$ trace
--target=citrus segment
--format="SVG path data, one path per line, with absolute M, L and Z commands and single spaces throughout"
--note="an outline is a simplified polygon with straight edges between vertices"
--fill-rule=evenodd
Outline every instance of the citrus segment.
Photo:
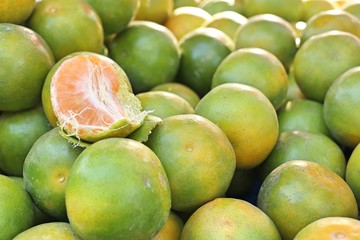
M 140 126 L 147 113 L 141 111 L 141 106 L 140 102 L 133 94 L 125 73 L 114 61 L 107 57 L 93 53 L 87 53 L 83 52 L 68 56 L 62 61 L 58 62 L 53 70 L 48 76 L 46 81 L 50 81 L 49 89 L 50 93 L 50 99 L 53 112 L 58 121 L 58 125 L 62 128 L 69 134 L 86 141 L 93 142 L 102 138 L 114 136 L 122 137 L 126 136 Z

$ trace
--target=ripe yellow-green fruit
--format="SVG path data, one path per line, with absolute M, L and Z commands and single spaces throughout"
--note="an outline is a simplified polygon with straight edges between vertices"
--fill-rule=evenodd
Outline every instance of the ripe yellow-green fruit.
M 283 103 L 287 94 L 288 82 L 288 76 L 286 70 L 280 60 L 274 55 L 268 51 L 260 48 L 242 48 L 234 51 L 223 60 L 217 68 L 213 76 L 211 88 L 213 88 L 221 84 L 228 83 L 242 83 L 256 88 L 262 92 L 271 102 L 276 110 L 283 104 Z
M 173 81 L 178 70 L 180 58 L 180 53 L 178 43 L 176 39 L 170 30 L 163 26 L 154 22 L 146 21 L 132 21 L 124 30 L 108 43 L 109 52 L 109 56 L 117 62 L 126 73 L 131 83 L 134 93 L 138 93 L 147 91 L 159 84 Z
M 16 112 L 7 112 L 0 115 L 0 135 L 2 136 L 0 139 L 0 167 L 6 174 L 14 176 L 23 176 L 23 165 L 26 157 L 32 146 L 38 138 L 47 132 L 51 127 L 47 120 L 42 108 L 40 106 L 32 109 Z
M 58 127 L 52 129 L 41 136 L 36 141 L 32 146 L 24 161 L 23 176 L 25 184 L 25 187 L 35 203 L 42 211 L 58 220 L 66 221 L 67 219 L 65 204 L 65 189 L 67 182 L 69 172 L 76 158 L 84 148 L 74 146 L 60 134 L 60 129 Z
M 149 90 L 154 91 L 164 91 L 174 93 L 183 98 L 194 108 L 199 101 L 200 99 L 197 93 L 189 87 L 185 85 L 178 82 L 169 82 L 171 83 L 166 83 L 160 84 Z
M 69 54 L 80 51 L 88 51 L 97 53 L 101 53 L 103 51 L 104 39 L 104 33 L 100 17 L 94 9 L 84 0 L 64 0 L 60 1 L 56 0 L 41 0 L 36 6 L 28 21 L 28 26 L 42 36 L 49 45 L 54 55 L 56 61 L 57 61 Z
M 17 235 L 13 240 L 52 240 L 59 239 L 61 236 L 61 240 L 81 240 L 78 236 L 77 237 L 71 228 L 70 224 L 66 222 L 48 222 L 50 223 L 46 223 L 38 225 L 37 225 L 26 230 Z
M 163 24 L 171 14 L 174 9 L 174 4 L 173 0 L 139 0 L 139 6 L 135 14 L 135 20 L 142 20 L 155 22 L 161 24 Z
M 156 234 L 157 235 L 150 240 L 180 240 L 180 238 L 184 223 L 183 221 L 175 212 L 171 211 L 167 220 L 161 231 Z
M 32 108 L 40 103 L 42 87 L 48 72 L 54 64 L 54 59 L 51 51 L 48 45 L 40 35 L 31 29 L 17 25 L 8 23 L 0 23 L 0 53 L 1 51 L 0 60 L 0 111 L 19 111 Z
M 325 122 L 334 138 L 340 143 L 351 148 L 355 148 L 360 142 L 360 112 L 356 110 L 360 108 L 360 97 L 359 93 L 360 89 L 360 67 L 355 67 L 350 69 L 341 75 L 334 82 L 330 87 L 325 96 L 323 111 Z
M 339 31 L 331 31 L 319 34 L 307 40 L 299 49 L 294 57 L 293 68 L 295 80 L 304 95 L 309 99 L 321 102 L 323 102 L 328 89 L 337 78 L 346 71 L 353 67 L 360 65 L 360 39 L 354 35 L 350 33 Z
M 1 229 L 0 234 L 0 239 L 5 240 L 12 240 L 15 236 L 29 228 L 34 225 L 34 208 L 31 199 L 24 188 L 18 185 L 14 180 L 7 176 L 0 174 L 0 213 L 1 211 L 0 226 Z
M 233 146 L 236 156 L 237 164 L 237 168 L 248 169 L 255 167 L 261 163 L 269 155 L 276 143 L 278 135 L 278 121 L 275 109 L 267 97 L 259 90 L 251 86 L 238 83 L 224 83 L 214 88 L 200 100 L 195 109 L 195 113 L 208 119 L 218 125 L 225 133 Z
M 358 216 L 358 208 L 356 200 L 352 191 L 345 181 L 339 176 L 329 169 L 314 162 L 299 160 L 293 160 L 279 166 L 270 173 L 263 182 L 258 193 L 257 206 L 263 211 L 272 219 L 280 233 L 283 240 L 292 240 L 298 232 L 309 224 L 321 218 L 334 216 L 341 217 L 347 217 L 356 219 Z
M 260 176 L 264 179 L 272 171 L 277 167 L 286 162 L 293 160 L 303 160 L 315 162 L 323 166 L 328 168 L 343 178 L 345 177 L 346 160 L 342 149 L 331 139 L 323 134 L 306 131 L 286 131 L 280 133 L 279 137 L 275 146 L 271 153 L 263 163 L 259 167 Z
M 302 31 L 300 43 L 302 44 L 310 38 L 315 35 L 329 31 L 334 30 L 342 31 L 351 33 L 360 38 L 360 20 L 353 15 L 345 11 L 338 9 L 329 10 L 320 12 L 321 13 L 316 14 L 306 22 L 306 26 Z
M 172 209 L 179 212 L 192 211 L 199 207 L 205 203 L 223 195 L 228 188 L 235 170 L 235 155 L 232 146 L 223 131 L 217 126 L 206 118 L 193 114 L 183 114 L 166 118 L 155 127 L 150 135 L 148 141 L 144 143 L 151 148 L 159 158 L 164 167 L 170 184 Z
M 335 217 L 325 217 L 315 221 L 311 223 L 305 227 L 295 236 L 294 240 L 308 240 L 329 239 L 341 239 L 356 240 L 360 238 L 360 221 L 356 219 L 345 217 L 339 217 L 333 216 Z
M 262 48 L 274 54 L 283 64 L 286 69 L 289 70 L 295 54 L 297 50 L 296 37 L 296 32 L 290 23 L 277 15 L 269 14 L 260 14 L 249 18 L 245 24 L 238 28 L 235 34 L 235 49 L 251 47 Z
M 24 24 L 25 22 L 31 14 L 35 6 L 36 2 L 36 0 L 16 0 L 18 1 L 10 0 L 2 0 L 0 6 L 0 23 L 9 23 L 20 24 Z
M 180 64 L 177 76 L 177 81 L 186 85 L 192 89 L 201 97 L 205 95 L 211 88 L 211 83 L 214 73 L 221 62 L 231 53 L 234 48 L 233 40 L 223 32 L 214 28 L 198 28 L 188 33 L 181 39 L 179 43 L 181 54 Z
M 101 21 L 104 31 L 105 36 L 108 36 L 112 34 L 116 34 L 122 31 L 134 18 L 139 6 L 140 0 L 86 0 L 94 9 L 100 17 Z
M 236 239 L 257 240 L 261 239 L 274 240 L 280 240 L 281 238 L 279 233 L 273 221 L 263 212 L 257 207 L 243 200 L 232 198 L 218 198 L 203 205 L 193 213 L 185 224 L 181 236 L 181 240 L 200 240 L 204 239 L 211 240 L 229 240 Z
M 360 144 L 357 144 L 359 145 L 353 149 L 355 150 L 352 151 L 347 163 L 346 170 L 346 178 L 345 176 L 346 181 L 354 193 L 355 196 L 357 200 L 359 207 L 360 205 L 360 178 L 359 174 L 360 168 Z
M 159 117 L 163 119 L 174 115 L 183 114 L 189 114 L 194 113 L 194 108 L 184 99 L 174 93 L 163 91 L 148 91 L 140 93 L 135 96 L 141 101 L 142 110 L 147 111 L 153 115 Z
M 326 125 L 323 114 L 323 104 L 319 102 L 307 99 L 298 99 L 294 100 L 290 100 L 281 108 L 278 110 L 279 132 L 300 130 L 301 131 L 308 131 L 312 132 L 321 133 L 331 138 L 332 137 L 328 128 Z
M 294 22 L 301 20 L 303 12 L 303 5 L 302 0 L 270 0 L 272 1 L 264 0 L 242 0 L 245 15 L 249 17 L 260 14 L 268 13 L 276 15 L 289 21 Z
M 167 219 L 170 211 L 171 199 L 168 181 L 165 171 L 160 161 L 153 151 L 141 143 L 127 138 L 111 138 L 98 141 L 85 148 L 75 161 L 71 169 L 65 192 L 65 200 L 67 213 L 71 227 L 78 236 L 83 239 L 104 239 L 108 240 L 129 239 L 149 240 L 161 230 Z

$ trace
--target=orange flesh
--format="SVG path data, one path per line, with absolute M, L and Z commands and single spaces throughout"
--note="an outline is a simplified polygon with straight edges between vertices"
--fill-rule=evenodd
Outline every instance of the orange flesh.
M 106 128 L 125 117 L 125 112 L 117 97 L 117 93 L 121 87 L 118 74 L 114 66 L 106 60 L 98 56 L 86 55 L 79 55 L 64 61 L 53 76 L 51 84 L 51 94 L 53 110 L 61 125 L 65 123 L 65 126 L 72 130 L 74 123 L 84 126 L 102 128 Z

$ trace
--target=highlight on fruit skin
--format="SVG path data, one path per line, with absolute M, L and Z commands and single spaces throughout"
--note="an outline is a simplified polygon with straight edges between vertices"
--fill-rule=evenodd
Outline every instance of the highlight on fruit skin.
M 47 76 L 42 93 L 42 100 L 46 114 L 51 124 L 59 126 L 66 136 L 73 137 L 79 141 L 92 142 L 111 137 L 125 137 L 141 126 L 144 120 L 147 115 L 147 111 L 142 111 L 141 103 L 133 93 L 131 85 L 126 74 L 118 64 L 108 57 L 99 54 L 88 52 L 78 52 L 65 57 L 55 64 Z

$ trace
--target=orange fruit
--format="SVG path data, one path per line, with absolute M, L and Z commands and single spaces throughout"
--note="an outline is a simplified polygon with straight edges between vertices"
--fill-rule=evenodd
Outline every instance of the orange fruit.
M 163 227 L 151 240 L 180 240 L 180 238 L 184 223 L 183 221 L 175 212 L 171 211 L 167 220 L 164 226 Z
M 164 24 L 173 34 L 179 40 L 186 34 L 195 29 L 200 27 L 207 21 L 211 20 L 212 17 L 210 13 L 199 7 L 185 6 L 174 9 L 172 13 L 168 18 Z
M 159 158 L 165 170 L 169 180 L 171 195 L 172 210 L 181 212 L 194 210 L 203 204 L 216 198 L 223 195 L 229 186 L 232 177 L 235 170 L 235 157 L 233 149 L 229 141 L 223 131 L 213 123 L 203 117 L 193 114 L 184 114 L 169 117 L 165 119 L 155 127 L 150 135 L 148 141 L 144 143 L 152 149 Z M 197 138 L 188 138 L 192 135 Z
M 303 43 L 313 36 L 322 33 L 333 30 L 348 32 L 360 37 L 360 20 L 353 15 L 343 10 L 339 9 L 334 9 L 330 10 L 324 11 L 316 14 L 307 21 L 306 26 L 302 32 L 301 39 L 301 43 Z
M 255 15 L 264 14 L 273 14 L 278 16 L 288 21 L 295 22 L 301 20 L 302 14 L 303 9 L 302 0 L 274 0 L 270 1 L 264 0 L 243 0 L 243 8 L 247 17 L 250 17 Z
M 216 69 L 212 79 L 212 88 L 225 83 L 242 83 L 256 88 L 262 92 L 272 103 L 275 109 L 278 109 L 283 103 L 287 94 L 288 80 L 288 76 L 286 70 L 283 65 L 277 57 L 271 53 L 263 49 L 257 48 L 242 48 L 234 51 L 225 58 Z
M 339 8 L 341 9 L 351 14 L 352 14 L 359 19 L 360 19 L 360 2 L 356 0 L 351 0 L 353 1 L 348 1 Z
M 49 222 L 51 223 L 46 223 L 38 225 L 37 225 L 26 230 L 17 235 L 13 240 L 44 240 L 59 239 L 60 236 L 62 240 L 81 240 L 78 236 L 77 237 L 71 228 L 69 223 L 65 222 Z
M 163 24 L 167 19 L 172 12 L 174 8 L 174 4 L 173 0 L 139 0 L 139 6 L 135 14 L 135 20 L 143 20 L 155 22 L 161 24 Z
M 9 0 L 4 0 L 1 2 L 0 9 L 0 23 L 9 23 L 20 24 L 24 24 L 25 22 L 31 14 L 35 6 L 36 2 L 35 0 L 21 0 L 17 1 Z
M 274 54 L 283 64 L 287 70 L 289 69 L 297 49 L 296 38 L 297 36 L 295 31 L 291 24 L 282 18 L 272 14 L 261 14 L 248 18 L 248 21 L 237 30 L 235 34 L 235 49 L 253 47 L 262 48 Z
M 103 50 L 104 34 L 100 17 L 94 9 L 84 0 L 64 0 L 60 1 L 54 0 L 41 0 L 36 6 L 28 21 L 29 27 L 41 35 L 49 45 L 57 61 L 69 54 L 80 51 L 89 51 L 99 53 Z
M 353 150 L 351 153 L 347 163 L 346 170 L 346 178 L 345 176 L 346 181 L 352 190 L 356 198 L 359 205 L 360 207 L 360 187 L 359 183 L 360 183 L 359 179 L 360 179 L 359 175 L 360 167 L 360 144 L 358 144 Z
M 1 134 L 0 143 L 1 147 L 0 150 L 0 167 L 7 175 L 18 176 L 23 176 L 23 165 L 26 157 L 32 146 L 37 139 L 51 128 L 41 107 L 37 107 L 32 109 L 16 112 L 7 112 L 0 115 L 0 136 Z
M 7 176 L 0 174 L 0 213 L 1 211 L 0 226 L 1 229 L 0 234 L 0 239 L 7 240 L 11 240 L 18 234 L 34 225 L 34 211 L 33 204 L 29 196 L 23 187 L 19 186 L 16 181 Z
M 183 84 L 176 82 L 168 82 L 170 83 L 166 83 L 160 84 L 149 90 L 154 91 L 164 91 L 176 94 L 181 97 L 183 98 L 194 108 L 199 101 L 200 99 L 196 92 L 189 87 Z
M 214 28 L 198 28 L 184 36 L 179 43 L 181 54 L 180 64 L 177 76 L 177 81 L 184 84 L 192 89 L 201 97 L 205 95 L 211 88 L 211 83 L 214 73 L 219 65 L 225 58 L 234 49 L 233 42 L 224 32 Z
M 319 219 L 326 217 L 348 217 L 356 219 L 358 215 L 358 207 L 353 193 L 350 188 L 341 177 L 329 169 L 314 162 L 299 160 L 294 160 L 283 164 L 272 171 L 266 178 L 262 184 L 258 193 L 257 206 L 263 211 L 272 219 L 280 233 L 283 240 L 292 240 L 298 232 L 309 224 Z
M 214 88 L 200 100 L 195 109 L 195 113 L 200 115 L 208 119 L 216 124 L 224 131 L 231 143 L 235 152 L 237 163 L 237 168 L 246 169 L 253 168 L 261 163 L 268 156 L 275 145 L 278 135 L 278 121 L 275 109 L 266 96 L 259 90 L 250 86 L 238 83 L 225 83 Z
M 239 239 L 256 240 L 260 239 L 277 240 L 281 240 L 280 235 L 273 222 L 268 216 L 257 207 L 243 200 L 231 198 L 218 198 L 203 205 L 193 213 L 185 224 L 183 230 L 181 237 L 182 240 L 198 240 L 203 239 L 214 240 L 223 239 L 221 240 Z
M 236 30 L 247 22 L 247 18 L 239 13 L 234 11 L 222 11 L 224 12 L 219 12 L 214 14 L 210 20 L 205 22 L 205 23 L 201 26 L 210 28 L 208 27 L 216 28 L 222 31 L 226 34 L 232 39 L 236 38 L 235 37 Z
M 42 100 L 47 117 L 51 121 L 53 126 L 57 124 L 65 131 L 67 135 L 73 136 L 79 140 L 84 141 L 93 142 L 103 138 L 116 136 L 123 137 L 128 135 L 140 126 L 146 115 L 146 112 L 141 112 L 141 102 L 134 96 L 127 76 L 120 66 L 110 58 L 95 53 L 87 52 L 77 52 L 66 57 L 56 63 L 47 76 L 43 89 Z
M 65 189 L 67 182 L 69 172 L 76 158 L 81 152 L 84 149 L 80 147 L 75 147 L 59 134 L 60 128 L 54 128 L 47 132 L 37 139 L 38 140 L 34 143 L 26 157 L 24 164 L 23 173 L 26 189 L 39 209 L 48 215 L 53 217 L 56 219 L 66 221 L 67 219 L 65 204 Z
M 144 21 L 133 21 L 119 34 L 108 44 L 109 52 L 109 56 L 117 62 L 125 71 L 133 87 L 134 93 L 144 92 L 159 84 L 173 81 L 179 68 L 180 55 L 178 43 L 173 34 L 165 27 L 154 22 Z
M 305 227 L 295 236 L 294 240 L 307 240 L 328 239 L 337 239 L 356 240 L 360 238 L 360 221 L 356 219 L 345 217 L 325 217 L 311 223 Z
M 99 141 L 90 145 L 79 155 L 71 169 L 66 188 L 65 196 L 67 213 L 72 229 L 81 239 L 150 239 L 159 232 L 167 220 L 170 210 L 171 201 L 169 185 L 165 171 L 159 159 L 148 147 L 134 140 L 123 138 L 112 138 Z
M 321 133 L 331 138 L 332 137 L 328 128 L 325 122 L 323 114 L 323 104 L 312 100 L 306 99 L 289 100 L 278 112 L 279 132 L 300 130 L 301 131 L 308 131 L 317 133 Z
M 338 77 L 330 87 L 325 96 L 323 111 L 325 122 L 332 135 L 339 143 L 352 148 L 356 147 L 360 142 L 360 112 L 356 110 L 360 108 L 360 97 L 359 93 L 360 89 L 360 67 L 355 67 L 350 69 Z
M 328 168 L 343 178 L 345 178 L 346 160 L 341 148 L 332 140 L 324 135 L 323 134 L 305 131 L 287 131 L 281 133 L 274 148 L 271 153 L 259 167 L 259 170 L 262 180 L 272 171 L 277 167 L 286 162 L 293 160 L 304 160 L 318 163 L 322 166 Z
M 184 99 L 174 93 L 167 92 L 163 91 L 150 91 L 137 94 L 136 97 L 140 100 L 143 110 L 148 112 L 153 115 L 159 117 L 163 119 L 174 115 L 183 114 L 189 114 L 194 113 L 194 108 Z
M 214 15 L 214 14 L 226 11 L 230 11 L 239 12 L 242 10 L 240 9 L 239 9 L 234 0 L 202 0 L 204 1 L 200 2 L 198 6 L 208 12 L 212 15 Z
M 302 20 L 306 22 L 314 15 L 324 11 L 335 9 L 337 8 L 336 4 L 332 1 L 328 0 L 303 0 L 303 15 Z
M 86 0 L 93 8 L 100 17 L 104 32 L 105 36 L 118 33 L 122 31 L 134 19 L 139 6 L 140 1 L 138 0 Z
M 335 80 L 338 77 L 347 70 L 360 64 L 360 40 L 354 35 L 350 33 L 338 31 L 331 31 L 319 34 L 309 39 L 300 47 L 295 56 L 293 66 L 295 80 L 301 90 L 308 99 L 323 102 L 326 94 L 330 86 Z
M 41 89 L 48 72 L 54 64 L 54 59 L 51 51 L 47 44 L 42 37 L 31 29 L 17 25 L 8 23 L 0 23 L 0 50 L 1 54 L 0 59 L 0 111 L 19 111 L 35 107 L 40 101 Z

